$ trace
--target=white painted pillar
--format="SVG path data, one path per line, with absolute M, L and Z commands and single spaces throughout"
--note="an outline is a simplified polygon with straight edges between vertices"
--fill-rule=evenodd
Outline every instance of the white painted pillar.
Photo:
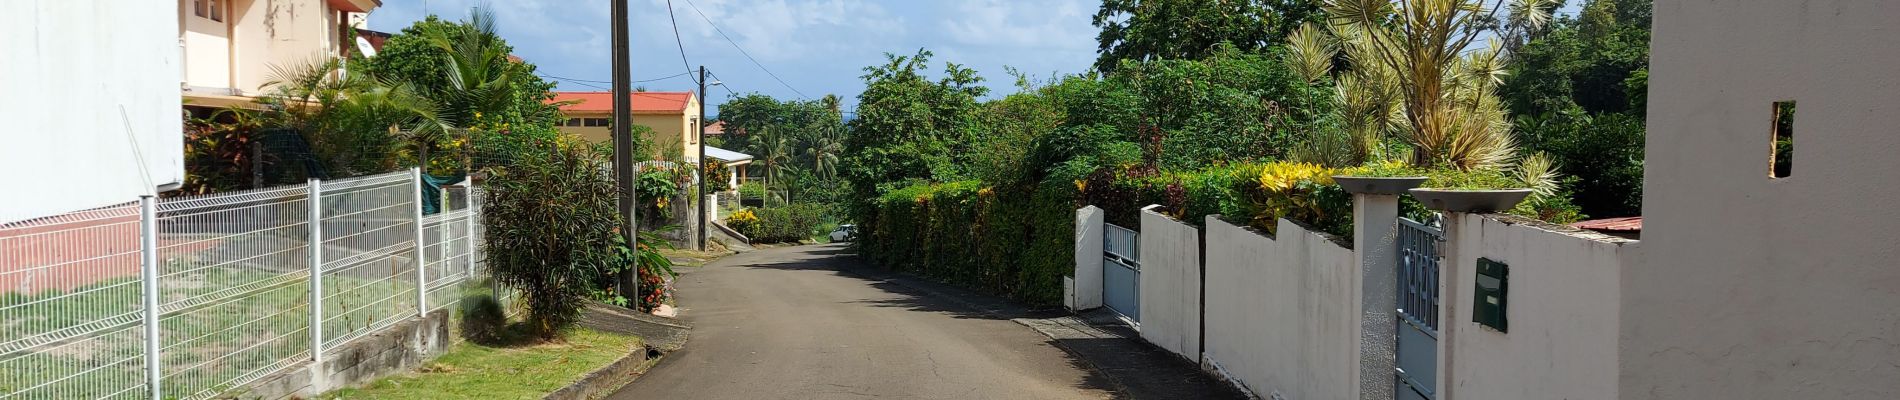
M 143 317 L 143 332 L 144 346 L 143 358 L 145 377 L 149 398 L 153 400 L 163 399 L 161 380 L 162 361 L 160 334 L 160 320 L 163 314 L 159 308 L 159 279 L 157 235 L 157 218 L 156 205 L 159 201 L 152 195 L 140 196 L 140 240 L 141 294 Z
M 1354 202 L 1354 252 L 1360 266 L 1362 313 L 1360 327 L 1360 398 L 1364 400 L 1385 400 L 1394 398 L 1396 336 L 1397 284 L 1397 231 L 1399 204 L 1398 194 L 1353 194 Z
M 321 180 L 312 178 L 307 181 L 308 186 L 306 199 L 308 207 L 307 221 L 309 234 L 307 244 L 310 273 L 309 286 L 309 301 L 310 319 L 309 323 L 311 359 L 320 362 L 323 349 L 324 338 L 323 333 L 323 264 L 322 251 L 323 245 L 322 220 L 322 193 Z
M 1075 257 L 1076 265 L 1070 285 L 1071 292 L 1065 301 L 1071 311 L 1086 310 L 1101 307 L 1103 303 L 1102 287 L 1103 283 L 1103 235 L 1105 212 L 1093 205 L 1076 210 Z
M 411 184 L 413 191 L 413 210 L 414 241 L 413 258 L 415 262 L 415 276 L 417 303 L 417 317 L 426 316 L 428 310 L 425 271 L 427 262 L 425 256 L 425 248 L 426 244 L 424 226 L 424 202 L 422 173 L 420 168 L 411 167 Z

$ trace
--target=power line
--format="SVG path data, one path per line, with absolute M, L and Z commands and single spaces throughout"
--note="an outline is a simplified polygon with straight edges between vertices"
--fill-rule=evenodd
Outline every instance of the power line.
M 541 75 L 543 77 L 566 81 L 595 83 L 602 84 L 611 84 L 611 81 L 595 80 L 571 78 L 542 74 Z M 682 73 L 656 78 L 632 81 L 632 83 L 643 83 L 675 78 L 687 75 L 689 74 L 682 71 Z
M 597 89 L 605 91 L 610 89 L 606 87 L 599 86 L 575 80 L 567 80 L 567 82 L 572 83 L 579 85 Z
M 685 74 L 690 74 L 693 69 L 685 54 L 682 41 L 678 30 L 676 18 L 674 14 L 674 9 L 671 0 L 667 0 L 669 19 L 676 40 L 676 44 L 682 61 L 682 64 L 686 71 Z
M 685 2 L 723 38 L 736 49 L 746 58 L 783 86 L 797 94 L 800 98 L 809 100 L 809 97 L 790 85 L 750 55 L 708 17 L 690 0 Z

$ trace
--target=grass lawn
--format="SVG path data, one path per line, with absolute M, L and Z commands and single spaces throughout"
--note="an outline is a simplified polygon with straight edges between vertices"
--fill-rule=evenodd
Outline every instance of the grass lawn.
M 575 328 L 562 343 L 533 343 L 523 335 L 517 334 L 499 344 L 458 343 L 447 353 L 415 371 L 379 380 L 358 389 L 345 389 L 323 394 L 321 399 L 538 399 L 577 380 L 583 375 L 600 368 L 641 347 L 639 337 Z

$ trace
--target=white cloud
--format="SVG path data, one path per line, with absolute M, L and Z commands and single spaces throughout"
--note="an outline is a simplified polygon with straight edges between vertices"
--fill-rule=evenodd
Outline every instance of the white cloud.
M 1092 43 L 1096 30 L 1088 23 L 1093 11 L 1085 0 L 1068 0 L 1057 2 L 1029 2 L 994 0 L 958 2 L 940 25 L 949 38 L 961 44 L 1034 49 L 1073 49 L 1077 43 Z
M 725 48 L 720 52 L 730 51 L 730 46 L 720 34 L 721 30 L 748 53 L 761 60 L 788 60 L 808 57 L 815 53 L 839 51 L 849 49 L 868 40 L 901 36 L 906 32 L 901 17 L 894 16 L 880 4 L 859 0 L 826 0 L 804 1 L 769 0 L 760 1 L 698 0 L 689 4 L 684 0 L 675 0 L 673 4 L 683 40 L 691 47 Z M 659 25 L 668 23 L 664 13 L 643 19 Z M 667 0 L 650 0 L 657 10 L 665 10 Z M 694 11 L 694 6 L 720 28 L 716 30 Z

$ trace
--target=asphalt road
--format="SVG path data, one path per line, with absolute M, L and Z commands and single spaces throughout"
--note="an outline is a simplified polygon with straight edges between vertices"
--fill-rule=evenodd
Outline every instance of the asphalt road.
M 694 326 L 689 343 L 635 382 L 608 397 L 612 399 L 1094 399 L 1114 397 L 1106 379 L 1052 345 L 1048 338 L 1016 323 L 981 314 L 958 303 L 912 291 L 903 286 L 846 272 L 855 260 L 837 245 L 769 249 L 730 256 L 681 275 L 679 288 L 682 317 Z

